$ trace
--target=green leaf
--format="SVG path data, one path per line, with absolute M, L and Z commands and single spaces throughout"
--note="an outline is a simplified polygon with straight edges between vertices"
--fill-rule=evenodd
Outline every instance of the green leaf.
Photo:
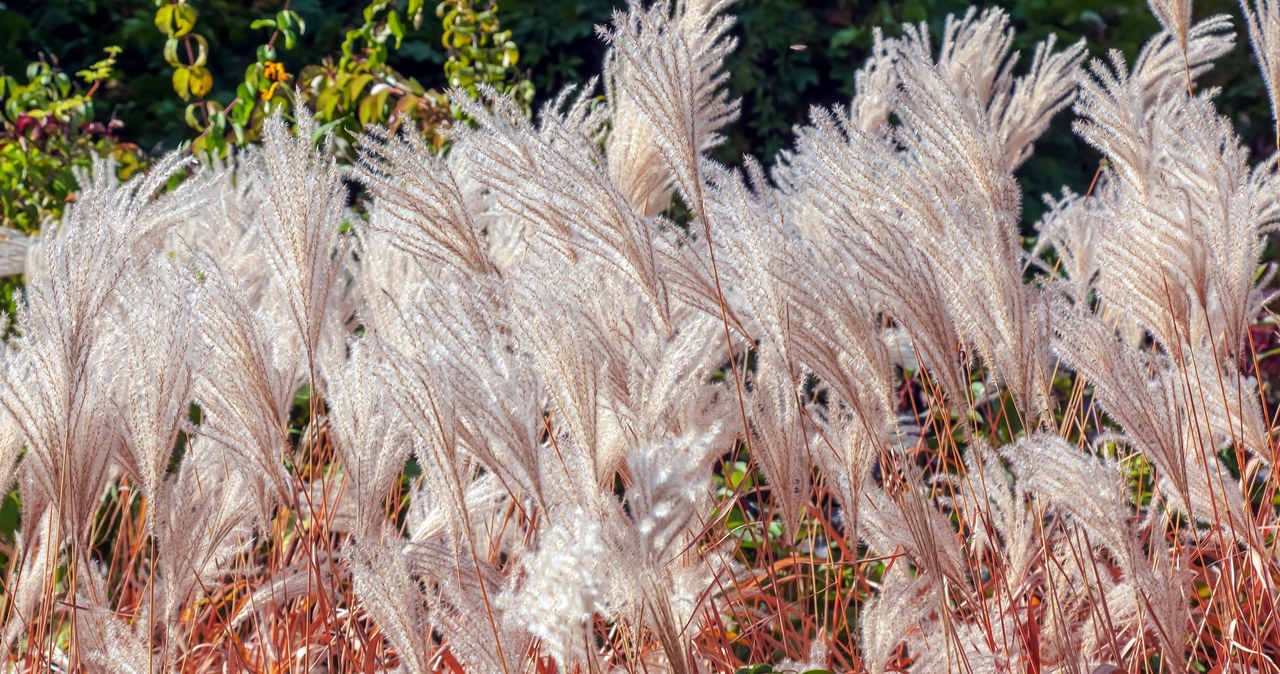
M 231 111 L 232 118 L 234 123 L 242 126 L 248 123 L 254 109 L 255 97 L 253 91 L 247 85 L 242 83 L 237 88 L 237 96 L 239 100 Z
M 255 30 L 263 28 L 268 28 L 274 30 L 277 28 L 277 22 L 273 19 L 258 19 L 251 22 L 250 27 L 251 29 Z
M 211 133 L 215 135 L 216 137 L 221 138 L 225 135 L 226 123 L 227 119 L 225 114 L 219 112 L 210 116 L 210 123 Z
M 862 28 L 856 25 L 852 25 L 836 32 L 830 39 L 829 44 L 829 48 L 834 50 L 853 45 L 861 34 Z
M 405 33 L 405 29 L 399 17 L 399 13 L 393 10 L 388 13 L 387 20 L 388 27 L 395 39 L 395 48 L 399 49 Z
M 256 91 L 262 89 L 262 79 L 264 67 L 261 63 L 255 62 L 250 65 L 246 70 L 244 78 L 244 84 L 252 90 Z
M 341 99 L 341 91 L 335 88 L 327 88 L 321 92 L 317 99 L 316 103 L 317 119 L 330 120 L 334 119 L 334 113 Z
M 20 507 L 19 494 L 16 488 L 9 491 L 0 505 L 0 535 L 12 539 L 17 532 L 20 521 Z
M 315 131 L 312 136 L 312 142 L 315 143 L 320 141 L 325 136 L 340 125 L 342 124 L 344 118 L 338 118 L 320 125 Z
M 927 20 L 928 14 L 921 0 L 908 0 L 903 4 L 902 16 L 904 22 L 921 22 Z
M 420 28 L 423 17 L 424 7 L 424 0 L 409 0 L 407 11 L 411 19 L 411 23 L 415 30 Z

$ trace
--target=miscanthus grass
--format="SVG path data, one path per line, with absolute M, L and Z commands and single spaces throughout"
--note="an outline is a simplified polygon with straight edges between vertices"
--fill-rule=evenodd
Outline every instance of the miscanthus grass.
M 4 549 L 0 632 L 7 672 L 163 672 L 730 672 L 749 665 L 873 672 L 1280 672 L 1274 409 L 1257 377 L 1271 287 L 1262 247 L 1280 217 L 1276 158 L 1255 164 L 1199 77 L 1237 44 L 1230 16 L 1193 22 L 1190 2 L 1152 2 L 1163 29 L 1130 62 L 1119 52 L 1086 64 L 1085 46 L 1045 42 L 1019 61 L 1008 16 L 997 9 L 951 17 L 941 37 L 918 25 L 876 42 L 848 106 L 815 110 L 775 167 L 726 168 L 707 155 L 739 110 L 724 88 L 733 20 L 726 0 L 629 5 L 599 32 L 609 48 L 601 79 L 564 92 L 531 120 L 502 97 L 456 98 L 474 124 L 455 128 L 444 156 L 414 138 L 368 129 L 357 165 L 340 169 L 308 116 L 268 122 L 263 144 L 221 164 L 197 166 L 175 156 L 125 185 L 100 177 L 37 240 L 6 243 L 5 270 L 27 274 L 14 334 L 0 350 L 0 482 L 21 501 L 19 538 Z M 1069 110 L 1077 133 L 1106 157 L 1094 183 L 1054 195 L 1029 247 L 1020 234 L 1022 192 L 1014 176 L 1056 114 Z M 1273 99 L 1280 76 L 1280 5 L 1245 1 L 1243 22 Z M 366 215 L 348 209 L 349 182 L 368 194 Z

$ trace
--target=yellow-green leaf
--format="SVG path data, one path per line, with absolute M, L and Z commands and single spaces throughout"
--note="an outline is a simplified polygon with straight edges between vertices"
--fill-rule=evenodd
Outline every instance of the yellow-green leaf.
M 179 67 L 181 63 L 178 56 L 178 40 L 171 38 L 166 41 L 163 51 L 163 56 L 166 62 L 172 67 Z
M 402 40 L 405 34 L 405 30 L 398 13 L 394 9 L 387 14 L 387 24 L 388 28 L 394 37 L 396 50 L 400 48 Z
M 370 84 L 374 79 L 372 75 L 365 73 L 351 78 L 343 88 L 347 96 L 346 100 L 353 102 L 359 98 L 364 88 Z
M 192 68 L 188 83 L 191 94 L 197 97 L 204 97 L 211 90 L 213 82 L 211 74 L 208 69 L 202 66 L 197 66 Z
M 178 38 L 190 33 L 196 23 L 197 13 L 194 7 L 185 3 L 180 4 L 164 4 L 157 11 L 154 21 L 157 28 L 170 38 Z
M 164 4 L 157 11 L 154 19 L 154 23 L 158 30 L 170 37 L 174 37 L 175 29 L 173 25 L 173 17 L 175 5 L 169 4 Z
M 189 83 L 191 72 L 186 66 L 180 66 L 173 71 L 172 78 L 172 84 L 175 91 L 183 100 L 188 100 L 190 96 L 190 87 Z
M 196 22 L 197 17 L 197 13 L 194 7 L 190 4 L 182 3 L 184 4 L 174 5 L 173 20 L 173 24 L 175 28 L 174 37 L 181 37 L 191 32 Z
M 358 110 L 358 117 L 361 124 L 366 125 L 372 123 L 383 121 L 383 111 L 386 99 L 390 91 L 386 89 L 375 95 L 367 96 L 361 100 Z
M 201 67 L 205 66 L 207 62 L 208 52 L 208 42 L 204 37 L 195 33 L 192 37 L 196 44 L 194 60 L 191 65 Z
M 341 94 L 340 90 L 333 88 L 327 88 L 321 92 L 316 102 L 317 114 L 317 119 L 322 120 L 329 120 L 334 119 L 334 113 L 340 101 Z
M 196 131 L 204 131 L 196 113 L 199 104 L 194 103 L 189 105 L 185 108 L 184 117 L 186 122 L 189 127 Z

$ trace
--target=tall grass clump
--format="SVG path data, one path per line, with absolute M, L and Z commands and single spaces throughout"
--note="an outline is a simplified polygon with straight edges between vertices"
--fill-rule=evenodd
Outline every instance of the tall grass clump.
M 20 535 L 4 548 L 0 633 L 7 672 L 671 672 L 1268 672 L 1280 670 L 1280 516 L 1271 382 L 1258 381 L 1272 294 L 1264 247 L 1280 216 L 1277 157 L 1254 163 L 1198 78 L 1236 45 L 1230 16 L 1193 21 L 1189 3 L 1151 3 L 1164 29 L 1130 62 L 1118 51 L 1086 64 L 1085 45 L 1045 42 L 1019 62 L 1007 13 L 973 10 L 948 20 L 940 41 L 921 25 L 877 42 L 848 107 L 815 110 L 775 167 L 727 168 L 708 157 L 739 108 L 726 94 L 723 64 L 735 47 L 728 0 L 632 3 L 599 32 L 609 48 L 601 79 L 562 93 L 533 119 L 495 92 L 453 96 L 469 123 L 452 127 L 446 154 L 416 136 L 368 128 L 355 166 L 342 169 L 314 119 L 268 120 L 261 145 L 209 166 L 170 157 L 123 185 L 103 163 L 72 206 L 29 245 L 15 331 L 0 351 L 0 483 L 18 486 Z M 1063 188 L 1024 245 L 1017 171 L 1058 112 L 1071 109 L 1076 132 L 1105 157 L 1092 185 Z M 1280 4 L 1244 1 L 1243 17 L 1270 92 L 1280 85 Z M 348 205 L 353 182 L 369 197 L 361 214 Z

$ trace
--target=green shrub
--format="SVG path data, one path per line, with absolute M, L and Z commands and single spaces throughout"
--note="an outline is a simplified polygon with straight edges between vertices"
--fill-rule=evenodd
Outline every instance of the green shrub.
M 351 140 L 367 124 L 413 128 L 439 149 L 444 140 L 436 131 L 459 115 L 442 93 L 394 69 L 389 58 L 401 47 L 408 32 L 422 28 L 426 0 L 373 0 L 361 11 L 362 23 L 346 32 L 338 51 L 324 55 L 319 62 L 300 66 L 295 77 L 285 52 L 295 49 L 306 30 L 306 19 L 287 5 L 272 16 L 252 20 L 249 28 L 267 31 L 265 40 L 254 49 L 256 60 L 248 65 L 231 101 L 225 104 L 212 97 L 214 78 L 208 67 L 210 39 L 196 31 L 199 16 L 191 0 L 158 0 L 154 24 L 165 35 L 164 58 L 173 69 L 173 90 L 188 103 L 184 117 L 188 125 L 199 133 L 193 144 L 193 151 L 224 155 L 228 146 L 259 142 L 264 120 L 279 109 L 296 106 L 295 91 L 320 123 L 318 133 L 335 132 L 339 156 L 348 162 L 355 156 Z M 526 108 L 532 99 L 533 86 L 516 71 L 520 51 L 508 32 L 500 31 L 495 2 L 478 9 L 471 0 L 445 0 L 436 7 L 445 49 L 444 78 L 448 86 L 463 88 L 476 97 L 479 85 L 490 86 L 519 100 Z
M 116 83 L 114 67 L 119 48 L 109 47 L 106 58 L 77 73 L 74 79 L 50 61 L 36 61 L 27 66 L 24 80 L 7 75 L 0 78 L 0 212 L 0 225 L 27 233 L 37 229 L 45 219 L 58 219 L 66 202 L 73 199 L 78 187 L 75 172 L 88 169 L 95 158 L 109 157 L 117 163 L 121 179 L 126 179 L 143 165 L 142 156 L 136 145 L 121 141 L 118 136 L 121 125 L 113 120 L 103 123 L 94 117 L 94 97 L 97 92 Z

